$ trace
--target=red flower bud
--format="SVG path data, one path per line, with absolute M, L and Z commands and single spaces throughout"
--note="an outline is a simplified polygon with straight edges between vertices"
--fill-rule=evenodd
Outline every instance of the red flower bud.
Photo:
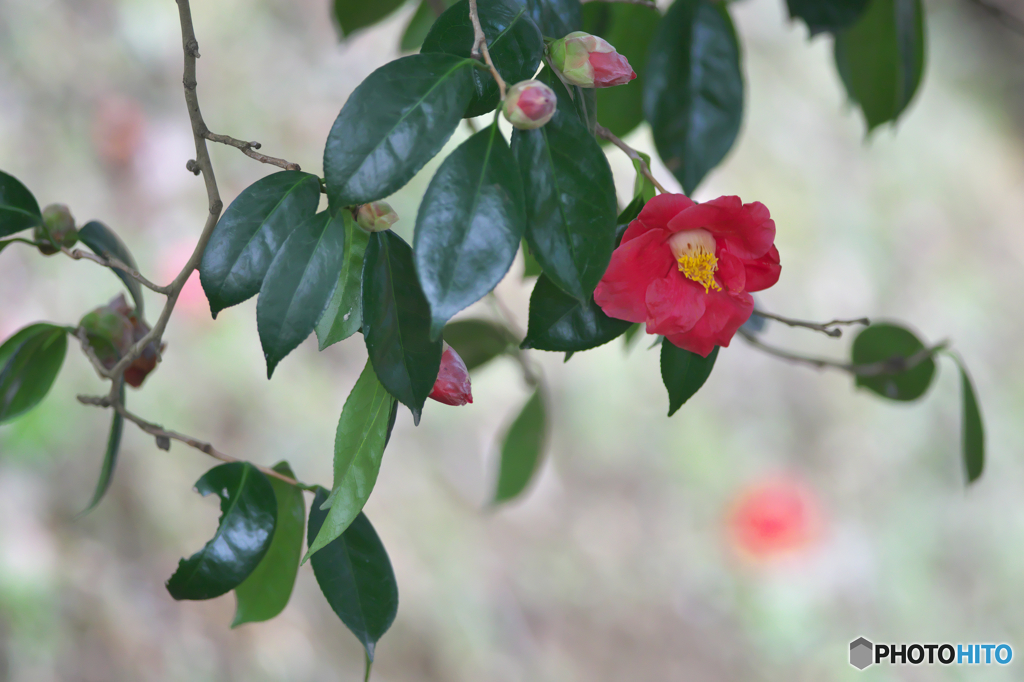
M 107 305 L 96 309 L 82 318 L 78 326 L 85 332 L 89 345 L 102 365 L 107 369 L 112 369 L 134 344 L 143 338 L 151 329 L 138 318 L 135 310 L 129 307 L 123 295 L 119 295 Z M 143 353 L 124 371 L 124 379 L 130 385 L 137 388 L 154 368 L 159 361 L 163 345 L 159 349 L 151 343 L 144 348 Z
M 443 343 L 443 350 L 439 373 L 432 390 L 428 397 L 447 405 L 460 406 L 472 402 L 471 385 L 467 367 L 461 358 L 447 343 Z
M 544 83 L 536 80 L 526 80 L 513 85 L 507 92 L 502 111 L 507 120 L 516 128 L 527 130 L 539 128 L 547 123 L 553 116 L 556 110 L 557 102 L 557 97 L 554 91 Z
M 582 87 L 607 87 L 625 84 L 637 77 L 625 57 L 617 53 L 614 47 L 602 38 L 580 31 L 576 31 L 550 44 L 548 48 L 552 65 L 561 75 L 566 82 Z
M 51 204 L 44 209 L 42 214 L 43 223 L 34 227 L 34 240 L 42 245 L 37 248 L 45 255 L 51 255 L 57 253 L 62 246 L 71 248 L 77 241 L 77 231 L 74 219 L 66 205 L 60 204 Z
M 388 230 L 395 223 L 399 220 L 398 215 L 387 202 L 381 201 L 377 201 L 359 206 L 355 216 L 358 225 L 365 230 L 369 232 L 376 232 Z

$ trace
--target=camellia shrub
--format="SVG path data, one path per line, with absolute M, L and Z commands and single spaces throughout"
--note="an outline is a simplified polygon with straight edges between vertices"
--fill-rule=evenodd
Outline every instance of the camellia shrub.
M 458 407 L 473 401 L 470 372 L 501 355 L 517 359 L 533 392 L 503 437 L 495 504 L 522 495 L 541 462 L 548 425 L 544 377 L 526 355 L 532 352 L 580 353 L 622 337 L 627 345 L 648 333 L 659 352 L 670 417 L 710 378 L 718 355 L 739 337 L 754 348 L 796 363 L 846 372 L 856 384 L 890 401 L 916 401 L 933 382 L 940 353 L 954 358 L 962 379 L 962 455 L 966 482 L 977 480 L 984 466 L 984 435 L 978 403 L 965 365 L 946 343 L 928 344 L 904 325 L 858 319 L 813 323 L 759 309 L 753 294 L 772 287 L 785 272 L 786 254 L 776 247 L 771 197 L 724 196 L 699 204 L 688 197 L 732 148 L 744 116 L 744 54 L 726 2 L 703 0 L 589 2 L 570 0 L 423 0 L 401 39 L 402 56 L 374 71 L 353 92 L 325 136 L 322 178 L 259 151 L 259 145 L 209 131 L 200 112 L 196 67 L 200 52 L 188 0 L 178 0 L 184 61 L 184 94 L 197 150 L 185 166 L 205 182 L 210 213 L 190 259 L 170 283 L 156 283 L 139 272 L 129 246 L 99 219 L 79 225 L 68 206 L 41 207 L 12 167 L 0 173 L 0 249 L 26 244 L 42 255 L 91 260 L 119 277 L 127 291 L 73 321 L 31 324 L 0 344 L 0 424 L 16 419 L 45 399 L 73 339 L 106 384 L 103 393 L 78 400 L 109 411 L 111 424 L 104 463 L 89 508 L 99 504 L 114 475 L 122 432 L 129 421 L 167 450 L 175 440 L 222 461 L 195 483 L 199 494 L 218 496 L 223 514 L 213 538 L 172 572 L 165 587 L 175 599 L 208 600 L 234 591 L 238 604 L 234 625 L 273 618 L 286 606 L 300 565 L 308 561 L 329 605 L 365 647 L 368 675 L 376 644 L 396 618 L 399 591 L 384 547 L 362 509 L 371 494 L 398 410 L 404 405 L 418 425 L 427 399 Z M 321 350 L 340 342 L 365 344 L 369 358 L 345 403 L 337 426 L 332 483 L 309 484 L 284 461 L 271 467 L 233 458 L 203 440 L 165 429 L 129 410 L 128 387 L 141 390 L 167 350 L 161 340 L 188 277 L 198 270 L 212 316 L 257 295 L 256 326 L 270 379 L 281 360 L 314 332 Z M 837 74 L 870 131 L 899 119 L 918 91 L 926 62 L 922 0 L 787 0 L 790 16 L 832 39 Z M 761 555 L 802 542 L 814 531 L 813 515 L 797 490 L 779 486 L 752 494 L 734 514 L 735 533 L 748 552 Z M 493 320 L 452 318 L 493 291 L 522 250 L 533 285 L 526 334 Z M 386 201 L 440 152 L 460 124 L 475 131 L 440 163 L 422 198 L 411 245 L 390 230 L 399 217 Z M 771 321 L 837 337 L 848 327 L 857 331 L 849 360 L 813 358 L 763 343 L 760 331 Z M 225 203 L 214 177 L 207 144 L 227 144 L 276 169 Z M 343 38 L 386 17 L 401 1 L 335 0 L 331 8 Z M 686 194 L 668 193 L 651 171 L 650 159 L 620 139 L 646 121 L 659 156 Z M 633 195 L 618 197 L 606 154 L 626 153 L 637 171 Z M 144 310 L 143 287 L 166 298 L 160 311 Z M 317 212 L 323 193 L 329 208 Z

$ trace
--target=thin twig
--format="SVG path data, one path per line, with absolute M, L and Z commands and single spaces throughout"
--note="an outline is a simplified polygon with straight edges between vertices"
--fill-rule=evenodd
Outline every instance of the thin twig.
M 625 153 L 629 158 L 638 163 L 642 174 L 662 193 L 669 193 L 658 181 L 652 173 L 645 160 L 641 157 L 637 151 L 628 145 L 606 128 L 597 123 L 595 131 L 597 136 L 610 142 L 616 146 Z
M 510 345 L 513 350 L 511 355 L 519 364 L 523 373 L 524 381 L 531 386 L 539 386 L 541 378 L 530 363 L 526 354 L 519 346 L 519 340 L 526 336 L 524 332 L 516 321 L 515 316 L 496 292 L 492 291 L 488 293 L 488 298 L 504 322 L 507 330 L 512 339 Z
M 261 148 L 261 143 L 254 141 L 242 141 L 226 135 L 221 135 L 206 131 L 204 135 L 207 140 L 220 143 L 237 148 L 246 155 L 262 163 L 276 166 L 286 170 L 291 170 L 298 171 L 302 169 L 298 164 L 282 159 L 261 154 L 256 151 Z
M 811 357 L 798 354 L 763 343 L 753 334 L 742 329 L 738 332 L 748 343 L 762 351 L 785 360 L 811 366 L 819 369 L 830 368 L 846 372 L 853 375 L 867 377 L 897 374 L 908 371 L 948 347 L 948 342 L 944 341 L 929 348 L 925 348 L 907 357 L 895 356 L 887 360 L 872 363 L 860 364 L 845 363 L 828 359 Z
M 862 318 L 846 320 L 840 320 L 838 319 L 823 323 L 816 323 L 788 318 L 761 310 L 755 309 L 753 314 L 768 319 L 774 320 L 792 327 L 796 327 L 805 328 L 821 332 L 831 337 L 838 338 L 842 336 L 842 330 L 835 327 L 838 326 L 863 325 L 870 325 L 869 318 Z
M 633 4 L 648 7 L 657 10 L 657 4 L 652 0 L 581 0 L 581 3 L 598 2 L 614 3 Z
M 1024 19 L 993 3 L 988 0 L 969 0 L 974 4 L 988 13 L 1006 28 L 1024 36 Z
M 487 40 L 480 22 L 477 4 L 477 0 L 469 0 L 469 11 L 470 17 L 474 30 L 474 42 L 471 53 L 474 58 L 479 59 L 482 57 L 498 85 L 500 98 L 501 102 L 505 99 L 506 91 L 506 83 L 494 65 L 489 54 L 487 46 Z
M 155 292 L 166 295 L 170 292 L 170 286 L 164 286 L 158 285 L 152 282 L 139 273 L 136 269 L 129 266 L 116 258 L 99 256 L 91 253 L 82 251 L 78 249 L 70 249 L 62 246 L 61 251 L 66 255 L 74 260 L 88 260 L 112 269 L 116 269 L 121 271 L 142 285 Z
M 164 445 L 160 446 L 164 449 L 168 441 L 175 440 L 183 443 L 223 462 L 232 463 L 245 461 L 226 454 L 216 449 L 213 445 L 175 431 L 167 430 L 160 426 L 147 421 L 129 411 L 118 401 L 111 401 L 108 396 L 92 396 L 78 395 L 77 400 L 83 404 L 114 409 L 126 419 L 134 423 L 143 431 L 155 437 L 159 443 L 164 440 Z M 306 490 L 315 490 L 315 486 L 306 484 L 282 474 L 270 468 L 252 464 L 258 469 L 265 474 L 276 478 L 296 487 Z

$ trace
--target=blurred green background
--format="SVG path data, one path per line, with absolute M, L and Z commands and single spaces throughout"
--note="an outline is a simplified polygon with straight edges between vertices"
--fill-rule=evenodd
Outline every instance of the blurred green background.
M 544 468 L 526 497 L 495 512 L 484 504 L 493 488 L 496 440 L 528 394 L 514 363 L 498 360 L 474 375 L 474 404 L 458 409 L 431 402 L 418 429 L 403 408 L 367 511 L 390 553 L 402 595 L 398 618 L 379 646 L 373 679 L 459 681 L 1018 680 L 1024 645 L 1024 419 L 1024 313 L 1024 38 L 1009 32 L 965 0 L 928 0 L 929 59 L 922 91 L 898 125 L 866 139 L 860 114 L 849 108 L 832 64 L 830 40 L 789 22 L 782 0 L 748 0 L 731 6 L 745 48 L 748 106 L 737 147 L 694 196 L 701 201 L 726 193 L 766 203 L 777 223 L 783 278 L 759 300 L 768 311 L 809 319 L 868 316 L 906 320 L 928 340 L 952 339 L 973 372 L 986 420 L 989 464 L 981 481 L 965 491 L 959 456 L 959 384 L 948 358 L 923 401 L 895 406 L 854 388 L 848 376 L 786 365 L 735 340 L 698 396 L 670 420 L 656 353 L 643 338 L 628 354 L 621 341 L 574 357 L 531 351 L 551 383 L 552 431 Z M 331 612 L 306 566 L 286 611 L 275 620 L 229 630 L 235 600 L 174 603 L 162 585 L 179 561 L 202 546 L 216 526 L 217 504 L 190 491 L 214 461 L 177 443 L 166 453 L 129 424 L 114 485 L 97 510 L 76 521 L 94 487 L 109 425 L 109 414 L 77 403 L 74 396 L 104 389 L 73 343 L 62 374 L 43 405 L 0 432 L 0 678 L 17 682 L 361 680 L 361 647 Z M 120 232 L 151 279 L 168 282 L 187 258 L 203 224 L 207 204 L 201 180 L 184 169 L 194 152 L 181 89 L 181 46 L 176 7 L 170 0 L 4 0 L 0 5 L 0 167 L 28 184 L 42 204 L 64 202 L 80 222 L 100 218 Z M 263 465 L 287 458 L 304 481 L 330 482 L 335 419 L 366 358 L 358 337 L 318 354 L 312 337 L 282 363 L 268 383 L 255 326 L 255 298 L 211 321 L 200 288 L 188 289 L 167 331 L 164 363 L 127 402 L 139 414 Z M 207 123 L 216 132 L 263 142 L 263 150 L 320 174 L 323 141 L 346 96 L 373 69 L 391 59 L 413 6 L 339 45 L 324 0 L 218 0 L 192 3 L 200 50 L 198 91 Z M 118 280 L 98 267 L 13 246 L 0 255 L 0 338 L 37 319 L 71 324 L 121 291 Z M 803 490 L 817 529 L 795 550 L 780 556 L 746 557 L 729 529 L 730 511 L 754 488 L 780 479 Z M 1018 654 L 1011 666 L 853 669 L 846 663 L 848 643 L 861 634 L 876 642 L 1008 642 Z M 225 201 L 273 169 L 213 144 L 214 165 Z M 845 358 L 850 342 L 771 325 L 765 339 L 810 353 Z M 392 199 L 406 237 L 437 160 Z M 524 327 L 530 287 L 518 261 L 498 291 Z M 628 158 L 611 150 L 620 196 L 628 197 L 634 176 Z M 651 151 L 645 127 L 627 141 Z M 465 315 L 491 317 L 494 310 L 480 303 Z M 663 183 L 678 188 L 664 168 L 654 166 Z

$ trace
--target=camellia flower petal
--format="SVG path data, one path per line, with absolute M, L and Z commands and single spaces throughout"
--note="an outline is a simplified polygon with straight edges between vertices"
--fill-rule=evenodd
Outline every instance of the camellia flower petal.
M 552 42 L 548 49 L 553 68 L 557 70 L 565 81 L 577 86 L 598 88 L 615 86 L 625 84 L 636 78 L 636 74 L 625 57 L 618 53 L 612 45 L 602 38 L 580 31 L 576 31 L 559 40 Z
M 725 196 L 700 205 L 680 194 L 664 194 L 654 197 L 628 227 L 594 295 L 597 303 L 609 317 L 645 323 L 647 333 L 664 335 L 674 345 L 706 357 L 717 346 L 728 346 L 732 337 L 753 311 L 751 292 L 765 289 L 777 283 L 780 274 L 779 253 L 774 245 L 775 225 L 766 207 L 758 202 L 745 204 L 736 196 Z
M 516 128 L 528 130 L 542 127 L 554 116 L 557 105 L 557 95 L 548 85 L 536 80 L 528 80 L 517 83 L 510 88 L 503 103 L 502 111 L 507 120 Z
M 431 392 L 428 397 L 447 405 L 460 406 L 472 402 L 471 386 L 468 369 L 459 355 L 445 342 L 443 348 L 439 373 Z

